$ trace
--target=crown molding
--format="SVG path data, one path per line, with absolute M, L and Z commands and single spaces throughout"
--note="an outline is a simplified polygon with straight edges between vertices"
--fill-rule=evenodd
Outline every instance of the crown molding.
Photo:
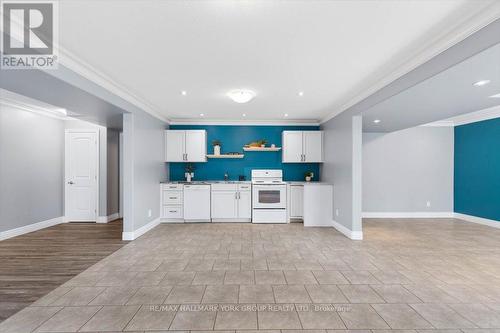
M 236 126 L 240 125 L 251 126 L 251 125 L 258 126 L 319 126 L 319 122 L 316 120 L 249 120 L 232 120 L 210 119 L 171 119 L 170 125 L 219 125 Z
M 169 124 L 170 119 L 157 110 L 157 108 L 151 104 L 111 78 L 77 56 L 60 45 L 58 46 L 59 54 L 59 63 L 75 73 L 96 84 L 106 90 L 128 102 L 156 118 Z M 47 73 L 52 75 L 51 70 L 44 70 Z
M 390 66 L 373 77 L 368 84 L 362 86 L 354 93 L 354 97 L 336 107 L 334 111 L 325 117 L 321 119 L 320 124 L 324 123 L 375 93 L 404 75 L 410 72 L 456 44 L 460 42 L 491 23 L 500 18 L 500 1 L 481 2 L 471 1 L 466 4 L 457 14 L 463 18 L 457 23 L 451 25 L 445 20 L 433 30 L 433 34 L 427 38 L 421 38 L 413 44 L 417 44 L 423 40 L 427 41 L 422 46 L 414 45 L 413 48 L 408 48 L 406 52 L 397 59 L 392 60 Z
M 500 118 L 500 105 L 489 108 L 466 114 L 452 118 L 450 119 L 454 124 L 454 126 L 458 126 L 476 122 L 497 118 Z
M 16 98 L 16 94 L 7 91 L 3 89 L 0 89 L 0 105 L 6 106 L 19 109 L 25 111 L 31 112 L 45 116 L 57 119 L 64 120 L 68 118 L 67 116 L 53 109 L 32 103 L 22 101 L 18 98 Z
M 455 125 L 456 124 L 452 121 L 450 120 L 445 120 L 441 121 L 438 121 L 426 124 L 421 125 L 418 127 L 454 127 Z

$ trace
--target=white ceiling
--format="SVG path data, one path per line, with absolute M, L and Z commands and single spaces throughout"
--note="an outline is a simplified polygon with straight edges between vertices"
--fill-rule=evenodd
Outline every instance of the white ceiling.
M 333 113 L 341 112 L 344 105 L 380 78 L 380 74 L 394 66 L 445 28 L 454 25 L 474 10 L 478 10 L 491 1 L 442 0 L 372 1 L 144 1 L 73 1 L 60 1 L 60 43 L 64 48 L 150 105 L 157 112 L 170 119 L 200 119 L 200 113 L 204 113 L 204 119 L 241 120 L 244 112 L 247 120 L 283 120 L 286 112 L 288 119 L 307 120 L 320 120 Z M 253 89 L 258 94 L 254 100 L 246 104 L 236 104 L 225 96 L 225 92 L 237 88 Z M 188 91 L 186 97 L 181 94 L 182 90 Z M 298 96 L 298 91 L 303 91 L 305 96 Z
M 442 120 L 464 114 L 500 105 L 500 98 L 489 97 L 500 93 L 500 44 L 497 44 L 434 76 L 370 108 L 363 112 L 364 132 L 390 132 L 423 124 Z M 489 84 L 478 87 L 473 84 L 482 80 L 490 80 Z M 381 122 L 373 123 L 377 119 Z

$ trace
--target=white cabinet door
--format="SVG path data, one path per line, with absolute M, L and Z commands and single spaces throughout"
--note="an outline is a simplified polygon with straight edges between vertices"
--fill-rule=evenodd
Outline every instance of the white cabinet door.
M 303 216 L 303 192 L 304 188 L 305 187 L 301 186 L 292 185 L 291 187 L 290 185 L 290 197 L 291 195 L 290 202 L 290 217 L 293 218 L 302 218 Z
M 212 191 L 211 196 L 211 215 L 212 219 L 226 219 L 237 218 L 237 191 Z
M 185 138 L 185 150 L 187 161 L 192 162 L 206 162 L 206 130 L 187 130 Z
M 185 144 L 185 131 L 179 130 L 166 130 L 165 133 L 165 162 L 184 162 Z
M 302 131 L 283 131 L 282 136 L 282 162 L 287 163 L 295 163 L 302 162 L 303 151 L 302 147 L 303 143 Z
M 303 144 L 304 158 L 304 162 L 323 162 L 323 131 L 303 131 Z
M 251 203 L 252 198 L 251 193 L 251 191 L 241 191 L 243 192 L 239 192 L 238 207 L 238 218 L 243 219 L 250 219 L 252 210 Z

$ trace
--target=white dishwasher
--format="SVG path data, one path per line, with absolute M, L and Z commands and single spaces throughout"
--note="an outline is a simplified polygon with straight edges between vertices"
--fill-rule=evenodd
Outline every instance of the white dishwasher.
M 208 184 L 194 184 L 192 185 L 184 185 L 184 194 L 183 198 L 184 202 L 183 209 L 184 207 L 184 222 L 211 222 L 211 186 Z

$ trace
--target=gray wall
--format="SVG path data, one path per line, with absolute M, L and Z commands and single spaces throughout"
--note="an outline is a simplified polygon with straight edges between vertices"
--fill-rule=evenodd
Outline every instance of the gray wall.
M 377 133 L 363 133 L 363 212 L 453 212 L 453 174 L 454 134 L 453 127 L 417 127 L 387 134 Z M 427 208 L 427 201 L 431 202 L 431 206 Z
M 119 183 L 119 136 L 120 132 L 115 130 L 108 129 L 107 132 L 107 214 L 108 216 L 119 212 L 119 190 L 120 192 Z
M 321 125 L 321 128 L 324 132 L 324 143 L 325 161 L 321 168 L 321 180 L 327 182 L 331 182 L 334 186 L 333 210 L 334 214 L 333 219 L 334 220 L 351 231 L 362 231 L 361 216 L 361 168 L 362 138 L 362 118 L 359 116 L 340 115 Z
M 63 187 L 64 161 L 64 121 L 0 104 L 0 232 L 63 216 Z
M 124 114 L 123 119 L 124 187 L 124 232 L 132 232 L 160 217 L 160 181 L 168 179 L 167 167 L 164 161 L 164 131 L 167 127 L 166 123 L 155 118 L 144 112 Z M 148 216 L 149 209 L 152 214 Z

